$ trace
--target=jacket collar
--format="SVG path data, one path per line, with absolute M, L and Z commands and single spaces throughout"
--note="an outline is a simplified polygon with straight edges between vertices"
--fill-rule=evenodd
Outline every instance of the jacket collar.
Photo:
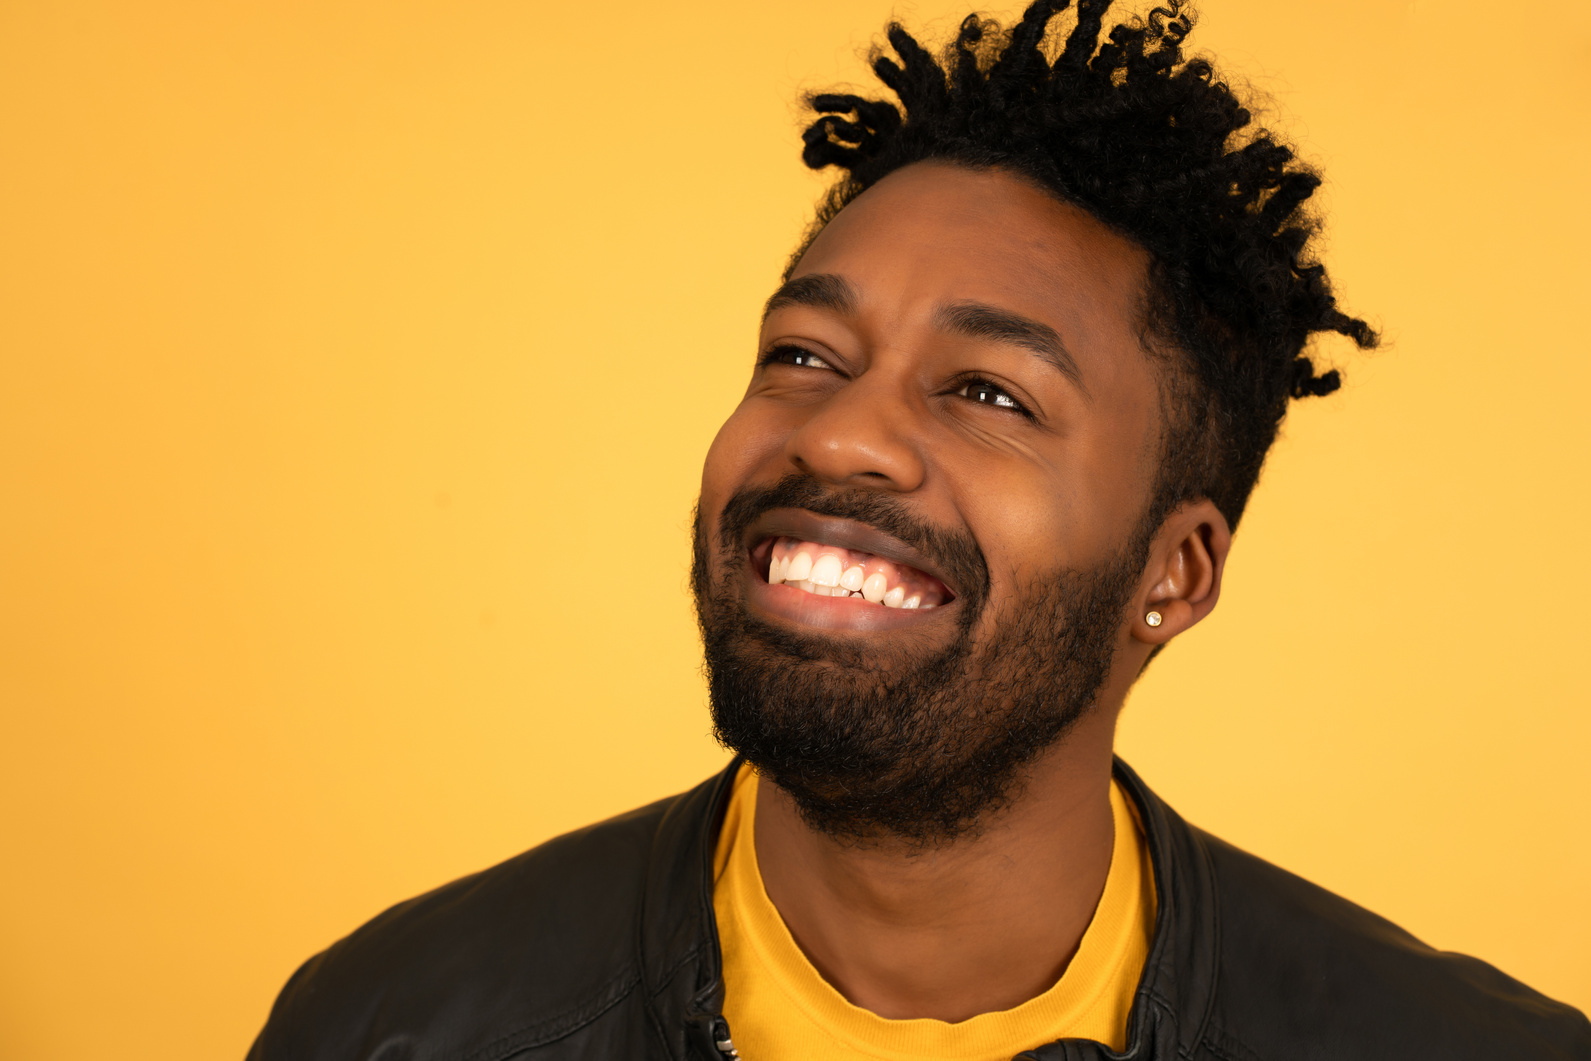
M 737 755 L 722 772 L 674 800 L 658 824 L 648 864 L 646 886 L 637 927 L 642 982 L 654 1026 L 667 1044 L 672 1058 L 724 1058 L 716 1042 L 729 1039 L 722 1013 L 724 991 L 721 954 L 713 909 L 713 854 L 736 774 L 743 760 Z
M 1114 762 L 1114 775 L 1137 806 L 1151 856 L 1157 903 L 1154 936 L 1130 1013 L 1127 1048 L 1121 1057 L 1130 1061 L 1191 1056 L 1203 1033 L 1214 996 L 1218 944 L 1214 876 L 1205 849 L 1193 829 L 1145 785 L 1135 772 L 1118 757 Z M 1114 1056 L 1102 1047 L 1099 1056 Z
M 720 947 L 713 910 L 713 854 L 740 758 L 736 757 L 721 773 L 674 800 L 659 823 L 649 861 L 645 894 L 637 927 L 642 980 L 656 1028 L 676 1058 L 720 1058 L 731 1055 L 718 1044 L 729 1040 L 722 1014 L 724 990 Z M 1130 1013 L 1127 1049 L 1119 1055 L 1090 1040 L 1064 1040 L 1021 1055 L 1034 1061 L 1079 1061 L 1108 1058 L 1133 1061 L 1190 1056 L 1201 1037 L 1213 1001 L 1218 942 L 1213 871 L 1197 833 L 1147 787 L 1133 770 L 1117 757 L 1113 773 L 1137 807 L 1151 854 L 1157 902 L 1154 936 Z

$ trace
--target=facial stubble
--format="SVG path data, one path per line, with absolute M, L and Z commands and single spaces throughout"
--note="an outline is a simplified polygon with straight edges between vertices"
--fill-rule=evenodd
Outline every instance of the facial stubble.
M 1018 795 L 1023 768 L 1067 733 L 1088 712 L 1109 675 L 1123 611 L 1143 568 L 1148 540 L 1138 533 L 1122 552 L 1094 569 L 1053 571 L 1032 579 L 999 604 L 989 623 L 977 622 L 991 604 L 984 555 L 969 534 L 930 526 L 892 496 L 866 491 L 833 491 L 803 476 L 791 476 L 770 487 L 744 489 L 731 498 L 720 515 L 718 541 L 711 546 L 699 511 L 695 524 L 692 584 L 703 638 L 715 735 L 789 795 L 809 825 L 830 836 L 861 842 L 889 838 L 929 848 L 971 834 Z M 785 506 L 874 525 L 913 545 L 953 579 L 959 593 L 956 633 L 947 645 L 926 648 L 907 636 L 895 640 L 802 633 L 751 614 L 738 587 L 757 577 L 742 536 L 758 515 Z

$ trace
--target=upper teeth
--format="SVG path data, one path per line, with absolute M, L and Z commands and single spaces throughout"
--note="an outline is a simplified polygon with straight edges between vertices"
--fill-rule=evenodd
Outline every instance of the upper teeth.
M 842 566 L 839 558 L 831 554 L 821 556 L 813 562 L 809 578 L 815 584 L 828 587 L 834 587 L 839 585 L 842 574 Z
M 915 570 L 872 555 L 790 538 L 779 538 L 772 546 L 767 581 L 774 585 L 783 584 L 820 596 L 852 597 L 891 608 L 932 608 L 943 601 L 943 587 Z

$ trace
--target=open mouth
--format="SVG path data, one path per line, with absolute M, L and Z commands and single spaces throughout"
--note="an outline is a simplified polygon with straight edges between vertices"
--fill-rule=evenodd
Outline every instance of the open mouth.
M 857 604 L 899 609 L 930 609 L 948 603 L 954 596 L 942 582 L 927 573 L 881 555 L 790 536 L 774 536 L 759 542 L 752 554 L 758 569 L 770 585 L 782 585 L 816 596 L 853 599 Z

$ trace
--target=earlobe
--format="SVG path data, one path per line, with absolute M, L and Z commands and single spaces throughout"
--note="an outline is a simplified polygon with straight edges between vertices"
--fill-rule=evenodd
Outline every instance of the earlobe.
M 1136 640 L 1157 646 L 1166 643 L 1179 633 L 1195 624 L 1199 620 L 1194 610 L 1187 602 L 1176 599 L 1152 602 L 1134 619 L 1132 633 Z
M 1201 500 L 1180 506 L 1164 523 L 1151 548 L 1150 563 L 1145 572 L 1147 586 L 1138 601 L 1130 632 L 1136 640 L 1151 645 L 1162 645 L 1201 620 L 1213 610 L 1218 599 L 1225 560 L 1230 547 L 1231 531 L 1224 517 L 1211 501 Z

